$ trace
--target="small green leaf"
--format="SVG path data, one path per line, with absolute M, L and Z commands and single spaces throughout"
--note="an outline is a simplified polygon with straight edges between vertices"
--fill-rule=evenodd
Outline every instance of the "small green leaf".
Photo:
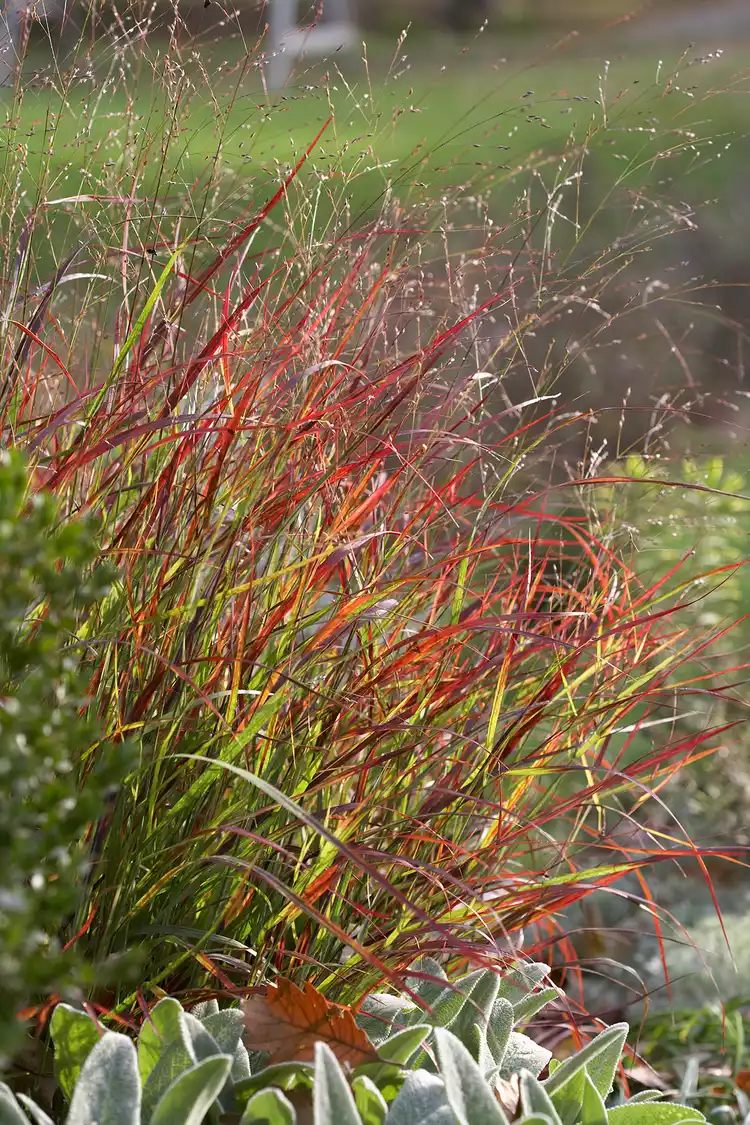
M 107 1030 L 89 1054 L 81 1070 L 71 1101 L 66 1125 L 141 1125 L 141 1087 L 135 1046 L 126 1036 Z
M 554 1105 L 562 1125 L 576 1125 L 581 1114 L 586 1087 L 587 1077 L 585 1066 L 581 1066 L 570 1075 L 567 1081 L 549 1094 Z
M 55 1075 L 66 1098 L 69 1102 L 85 1060 L 101 1038 L 101 1033 L 92 1019 L 87 1014 L 64 1003 L 58 1003 L 54 1009 L 50 1023 L 50 1030 L 54 1045 L 54 1069 Z
M 178 1001 L 170 997 L 165 997 L 156 1004 L 143 1022 L 138 1039 L 138 1063 L 141 1080 L 144 1085 L 161 1056 L 169 1045 L 180 1042 L 189 1051 L 189 1042 L 183 1020 L 184 1011 Z
M 298 1085 L 311 1090 L 314 1082 L 314 1067 L 312 1063 L 288 1061 L 266 1067 L 234 1085 L 234 1095 L 239 1104 L 243 1104 L 258 1091 L 273 1085 L 287 1091 L 292 1090 Z
M 615 1107 L 607 1112 L 610 1125 L 682 1125 L 682 1123 L 705 1122 L 705 1117 L 699 1111 L 687 1106 L 672 1103 L 658 1102 L 640 1102 L 634 1103 L 632 1101 L 622 1106 Z
M 204 1059 L 182 1074 L 170 1085 L 157 1104 L 150 1121 L 150 1125 L 201 1125 L 208 1111 L 218 1096 L 229 1074 L 232 1060 L 230 1056 L 224 1055 Z
M 379 1062 L 360 1064 L 353 1073 L 355 1077 L 365 1076 L 372 1081 L 384 1097 L 387 1103 L 393 1102 L 403 1085 L 408 1073 L 401 1065 L 384 1062 Z
M 279 1089 L 272 1087 L 258 1092 L 250 1099 L 240 1120 L 238 1125 L 296 1125 L 296 1114 L 292 1104 Z
M 313 1095 L 315 1125 L 362 1125 L 353 1095 L 342 1069 L 331 1049 L 325 1043 L 319 1042 L 315 1044 L 315 1079 Z
M 395 1033 L 381 1043 L 377 1052 L 384 1061 L 397 1064 L 405 1064 L 420 1047 L 431 1030 L 431 1026 L 427 1024 L 419 1024 L 404 1029 Z
M 361 1118 L 363 1125 L 383 1125 L 387 1111 L 387 1103 L 374 1083 L 367 1076 L 358 1076 L 352 1082 L 352 1090 L 357 1108 Z
M 437 1027 L 434 1032 L 441 1076 L 445 1084 L 445 1092 L 452 1110 L 460 1125 L 508 1125 L 507 1119 L 478 1066 L 467 1049 L 451 1032 Z
M 582 1103 L 580 1110 L 580 1117 L 581 1125 L 608 1125 L 608 1115 L 603 1098 L 586 1072 L 584 1072 L 584 1089 Z

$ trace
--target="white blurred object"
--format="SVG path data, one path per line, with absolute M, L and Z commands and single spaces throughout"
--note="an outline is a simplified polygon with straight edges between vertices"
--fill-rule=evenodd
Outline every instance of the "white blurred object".
M 267 82 L 270 89 L 277 90 L 282 89 L 288 80 L 295 61 L 303 55 L 324 56 L 338 51 L 351 49 L 359 40 L 351 0 L 324 0 L 320 19 L 310 26 L 300 27 L 298 23 L 298 0 L 268 0 L 268 33 Z

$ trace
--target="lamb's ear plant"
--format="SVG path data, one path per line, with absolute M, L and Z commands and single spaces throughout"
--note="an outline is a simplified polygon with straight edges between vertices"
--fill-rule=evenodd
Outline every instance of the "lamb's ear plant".
M 136 1044 L 124 1034 L 100 1029 L 88 1015 L 61 1003 L 51 1021 L 57 1079 L 69 1106 L 64 1125 L 199 1125 L 203 1120 L 229 1122 L 233 1125 L 303 1125 L 497 1125 L 508 1125 L 507 1112 L 500 1099 L 505 1077 L 515 1078 L 520 1102 L 517 1125 L 669 1125 L 706 1119 L 693 1108 L 639 1099 L 607 1107 L 627 1034 L 627 1024 L 606 1029 L 574 1055 L 559 1064 L 537 1045 L 513 1047 L 515 1012 L 535 1009 L 559 994 L 557 989 L 539 987 L 547 966 L 528 966 L 502 977 L 483 969 L 450 985 L 434 962 L 419 963 L 419 1000 L 432 997 L 429 1016 L 411 996 L 369 996 L 360 1019 L 377 1039 L 371 1061 L 343 1067 L 336 1053 L 336 1042 L 317 1041 L 310 1056 L 267 1065 L 262 1058 L 251 1059 L 243 1042 L 244 1016 L 239 1007 L 221 1010 L 214 1001 L 188 1012 L 173 998 L 160 999 L 143 1024 Z M 52 1125 L 45 1112 L 24 1096 L 15 1099 L 8 1087 L 0 1087 L 0 1125 L 25 1124 L 22 1104 L 36 1125 Z M 386 1029 L 375 1030 L 375 1013 L 392 1012 L 398 1003 L 398 1013 Z
M 88 829 L 104 817 L 109 792 L 123 776 L 125 750 L 114 755 L 98 744 L 97 725 L 86 717 L 83 678 L 76 629 L 81 618 L 106 596 L 115 572 L 97 561 L 96 529 L 89 521 L 60 521 L 57 502 L 49 495 L 30 491 L 23 459 L 7 452 L 0 454 L 0 1062 L 18 1046 L 21 1026 L 16 1019 L 20 1009 L 92 977 L 77 956 L 73 939 L 82 890 L 90 877 L 91 846 L 84 841 Z M 87 759 L 87 751 L 96 747 L 96 768 Z
M 538 1075 L 550 1061 L 550 1053 L 514 1028 L 531 1017 L 560 995 L 559 990 L 547 982 L 549 967 L 541 963 L 517 966 L 502 977 L 487 969 L 475 971 L 453 982 L 449 981 L 440 965 L 429 957 L 416 963 L 406 981 L 410 994 L 371 993 L 362 1003 L 358 1021 L 374 1043 L 386 1048 L 408 1034 L 407 1030 L 432 1027 L 449 1029 L 461 1042 L 487 1075 L 506 1078 L 525 1067 Z M 415 1050 L 410 1058 L 412 1066 L 431 1067 L 428 1052 Z

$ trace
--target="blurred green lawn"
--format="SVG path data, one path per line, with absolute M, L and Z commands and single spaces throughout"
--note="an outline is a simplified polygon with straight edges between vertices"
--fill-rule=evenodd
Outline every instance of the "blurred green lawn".
M 463 53 L 450 39 L 420 40 L 412 50 L 407 41 L 394 55 L 393 44 L 375 40 L 368 45 L 369 63 L 341 57 L 306 69 L 281 98 L 267 98 L 237 36 L 189 49 L 165 63 L 166 41 L 122 51 L 107 46 L 96 56 L 92 79 L 84 73 L 64 90 L 27 88 L 19 110 L 7 109 L 6 191 L 11 177 L 32 196 L 49 201 L 87 193 L 180 196 L 220 180 L 222 192 L 247 204 L 256 196 L 260 201 L 332 114 L 333 121 L 315 151 L 309 170 L 323 190 L 322 208 L 349 199 L 353 216 L 377 209 L 387 182 L 403 197 L 431 196 L 452 185 L 479 184 L 485 189 L 517 191 L 530 160 L 574 150 L 588 141 L 587 172 L 608 187 L 625 176 L 634 186 L 654 176 L 653 156 L 667 144 L 681 150 L 678 164 L 670 165 L 664 176 L 680 178 L 676 186 L 653 180 L 666 194 L 683 193 L 690 202 L 722 194 L 722 183 L 745 172 L 748 82 L 741 49 L 700 64 L 676 45 L 672 58 L 648 54 L 612 59 L 551 52 L 546 58 L 525 40 L 481 41 Z

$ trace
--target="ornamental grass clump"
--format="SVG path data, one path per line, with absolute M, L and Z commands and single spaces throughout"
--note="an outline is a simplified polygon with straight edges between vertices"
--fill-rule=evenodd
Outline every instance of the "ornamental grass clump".
M 400 61 L 387 72 L 382 97 L 399 103 L 385 128 L 367 62 L 356 99 L 342 72 L 318 76 L 310 99 L 270 101 L 252 83 L 262 60 L 250 50 L 212 78 L 175 17 L 166 51 L 152 53 L 143 29 L 106 40 L 81 91 L 72 73 L 25 91 L 9 129 L 0 425 L 4 442 L 26 451 L 36 492 L 52 494 L 65 517 L 94 512 L 102 522 L 102 554 L 120 573 L 107 596 L 75 623 L 95 715 L 108 741 L 136 743 L 139 761 L 115 799 L 71 927 L 76 950 L 93 961 L 137 948 L 144 959 L 143 993 L 248 985 L 278 972 L 349 1001 L 383 978 L 396 982 L 418 954 L 438 954 L 452 964 L 502 955 L 555 921 L 565 906 L 654 862 L 697 858 L 689 837 L 639 844 L 616 832 L 680 768 L 719 743 L 711 729 L 659 742 L 660 727 L 635 758 L 629 748 L 661 704 L 669 677 L 700 642 L 675 631 L 658 604 L 659 582 L 639 582 L 611 530 L 592 517 L 585 495 L 606 476 L 607 448 L 593 439 L 598 417 L 561 382 L 630 316 L 649 273 L 652 247 L 684 229 L 683 213 L 646 196 L 647 171 L 694 160 L 680 126 L 646 138 L 625 128 L 616 188 L 639 193 L 637 210 L 614 239 L 590 255 L 600 204 L 581 212 L 586 159 L 610 150 L 612 107 L 551 150 L 505 154 L 506 119 L 484 123 L 481 97 L 458 133 L 415 145 Z M 57 98 L 61 93 L 33 151 L 21 140 L 29 99 Z M 139 997 L 122 983 L 95 1003 L 127 1014 Z M 142 112 L 153 80 L 171 116 Z M 677 408 L 671 399 L 648 413 L 651 433 Z M 660 290 L 650 289 L 639 318 L 662 312 Z M 472 128 L 487 159 L 465 167 Z M 402 116 L 410 145 L 388 156 Z M 33 169 L 35 204 L 14 187 Z M 529 103 L 519 92 L 511 112 L 523 124 Z M 244 160 L 255 131 L 258 168 Z

